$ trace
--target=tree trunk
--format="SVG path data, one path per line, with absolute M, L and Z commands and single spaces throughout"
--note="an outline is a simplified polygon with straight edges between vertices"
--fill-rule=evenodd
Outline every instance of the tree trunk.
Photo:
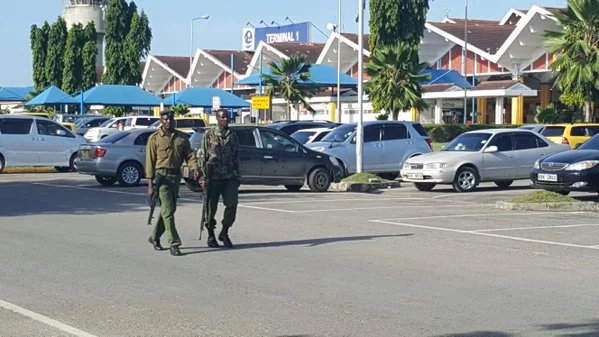
M 392 120 L 398 121 L 396 120 L 398 120 L 399 110 L 393 110 L 392 113 Z
M 287 120 L 290 121 L 291 121 L 291 104 L 289 103 L 287 103 Z
M 591 101 L 589 100 L 588 99 L 585 103 L 584 111 L 585 115 L 585 122 L 590 123 L 591 121 Z

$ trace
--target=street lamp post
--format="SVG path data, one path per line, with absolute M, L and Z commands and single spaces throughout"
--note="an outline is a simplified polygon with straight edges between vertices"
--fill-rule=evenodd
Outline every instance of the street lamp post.
M 359 116 L 357 125 L 356 146 L 356 172 L 360 174 L 363 170 L 363 43 L 364 25 L 363 21 L 365 0 L 358 0 L 359 11 L 358 16 L 358 50 L 358 85 L 357 89 L 358 93 L 358 110 Z
M 467 25 L 468 15 L 467 16 L 468 10 L 468 0 L 465 0 L 465 9 L 464 32 L 464 42 L 463 65 L 463 74 L 467 83 L 467 63 L 468 51 L 467 47 L 468 35 Z M 464 91 L 464 114 L 463 118 L 464 124 L 467 124 L 467 118 L 468 120 L 467 111 L 467 89 L 465 86 Z M 473 123 L 474 125 L 474 120 Z
M 337 110 L 336 118 L 336 122 L 340 123 L 342 118 L 341 116 L 342 112 L 340 100 L 340 71 L 341 53 L 340 49 L 341 45 L 340 41 L 341 31 L 341 0 L 338 0 L 338 18 L 337 31 L 338 35 L 337 40 L 337 102 L 336 106 Z
M 193 26 L 194 21 L 199 20 L 208 20 L 210 16 L 206 15 L 204 16 L 202 16 L 194 18 L 191 20 L 190 31 L 191 29 L 190 40 L 190 71 L 191 69 L 193 57 L 193 32 L 194 24 Z

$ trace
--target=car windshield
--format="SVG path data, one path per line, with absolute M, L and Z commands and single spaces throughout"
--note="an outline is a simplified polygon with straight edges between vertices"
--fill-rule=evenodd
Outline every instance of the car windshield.
M 296 132 L 291 135 L 292 138 L 296 140 L 300 143 L 302 144 L 306 144 L 310 138 L 311 137 L 316 133 L 312 131 L 306 131 L 304 132 Z
M 546 127 L 541 133 L 543 136 L 548 137 L 561 137 L 564 133 L 565 127 L 561 126 L 548 126 L 550 127 Z
M 120 141 L 121 140 L 129 135 L 131 133 L 128 131 L 121 131 L 123 132 L 118 132 L 104 138 L 99 141 L 99 143 L 109 144 L 113 144 Z
M 487 142 L 492 135 L 489 133 L 469 133 L 460 135 L 453 140 L 444 147 L 441 151 L 456 151 L 475 152 L 480 151 Z
M 75 123 L 75 124 L 77 127 L 81 127 L 83 125 L 87 123 L 87 122 L 92 120 L 92 118 L 84 118 L 77 120 Z
M 594 136 L 586 142 L 581 145 L 576 149 L 578 150 L 599 150 L 599 140 L 598 136 Z
M 347 140 L 354 132 L 356 129 L 356 125 L 343 125 L 334 129 L 321 140 L 323 142 L 343 142 Z
M 114 118 L 112 118 L 108 120 L 99 125 L 99 127 L 106 127 L 113 123 L 116 119 Z

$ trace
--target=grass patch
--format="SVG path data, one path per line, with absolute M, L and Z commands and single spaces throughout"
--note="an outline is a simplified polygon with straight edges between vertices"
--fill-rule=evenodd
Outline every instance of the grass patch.
M 57 171 L 52 167 L 6 167 L 0 174 L 8 174 L 29 173 L 56 173 Z
M 389 180 L 385 179 L 382 178 L 376 175 L 371 173 L 367 173 L 363 172 L 364 173 L 357 173 L 347 177 L 346 178 L 342 180 L 342 182 L 350 184 L 366 184 L 371 183 L 370 180 L 372 179 L 376 179 L 381 182 L 384 183 L 390 182 Z
M 437 143 L 433 142 L 433 152 L 440 151 L 441 148 L 447 144 L 449 143 L 444 142 L 446 143 Z
M 537 191 L 532 193 L 515 198 L 510 202 L 517 203 L 547 203 L 570 202 L 577 202 L 577 200 L 571 197 L 559 194 L 559 193 L 548 191 Z

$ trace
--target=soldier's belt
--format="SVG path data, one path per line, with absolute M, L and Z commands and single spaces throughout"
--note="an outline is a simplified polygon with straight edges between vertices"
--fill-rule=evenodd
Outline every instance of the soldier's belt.
M 156 172 L 165 175 L 179 175 L 181 174 L 180 170 L 176 169 L 166 168 L 162 168 L 160 169 L 156 169 Z

